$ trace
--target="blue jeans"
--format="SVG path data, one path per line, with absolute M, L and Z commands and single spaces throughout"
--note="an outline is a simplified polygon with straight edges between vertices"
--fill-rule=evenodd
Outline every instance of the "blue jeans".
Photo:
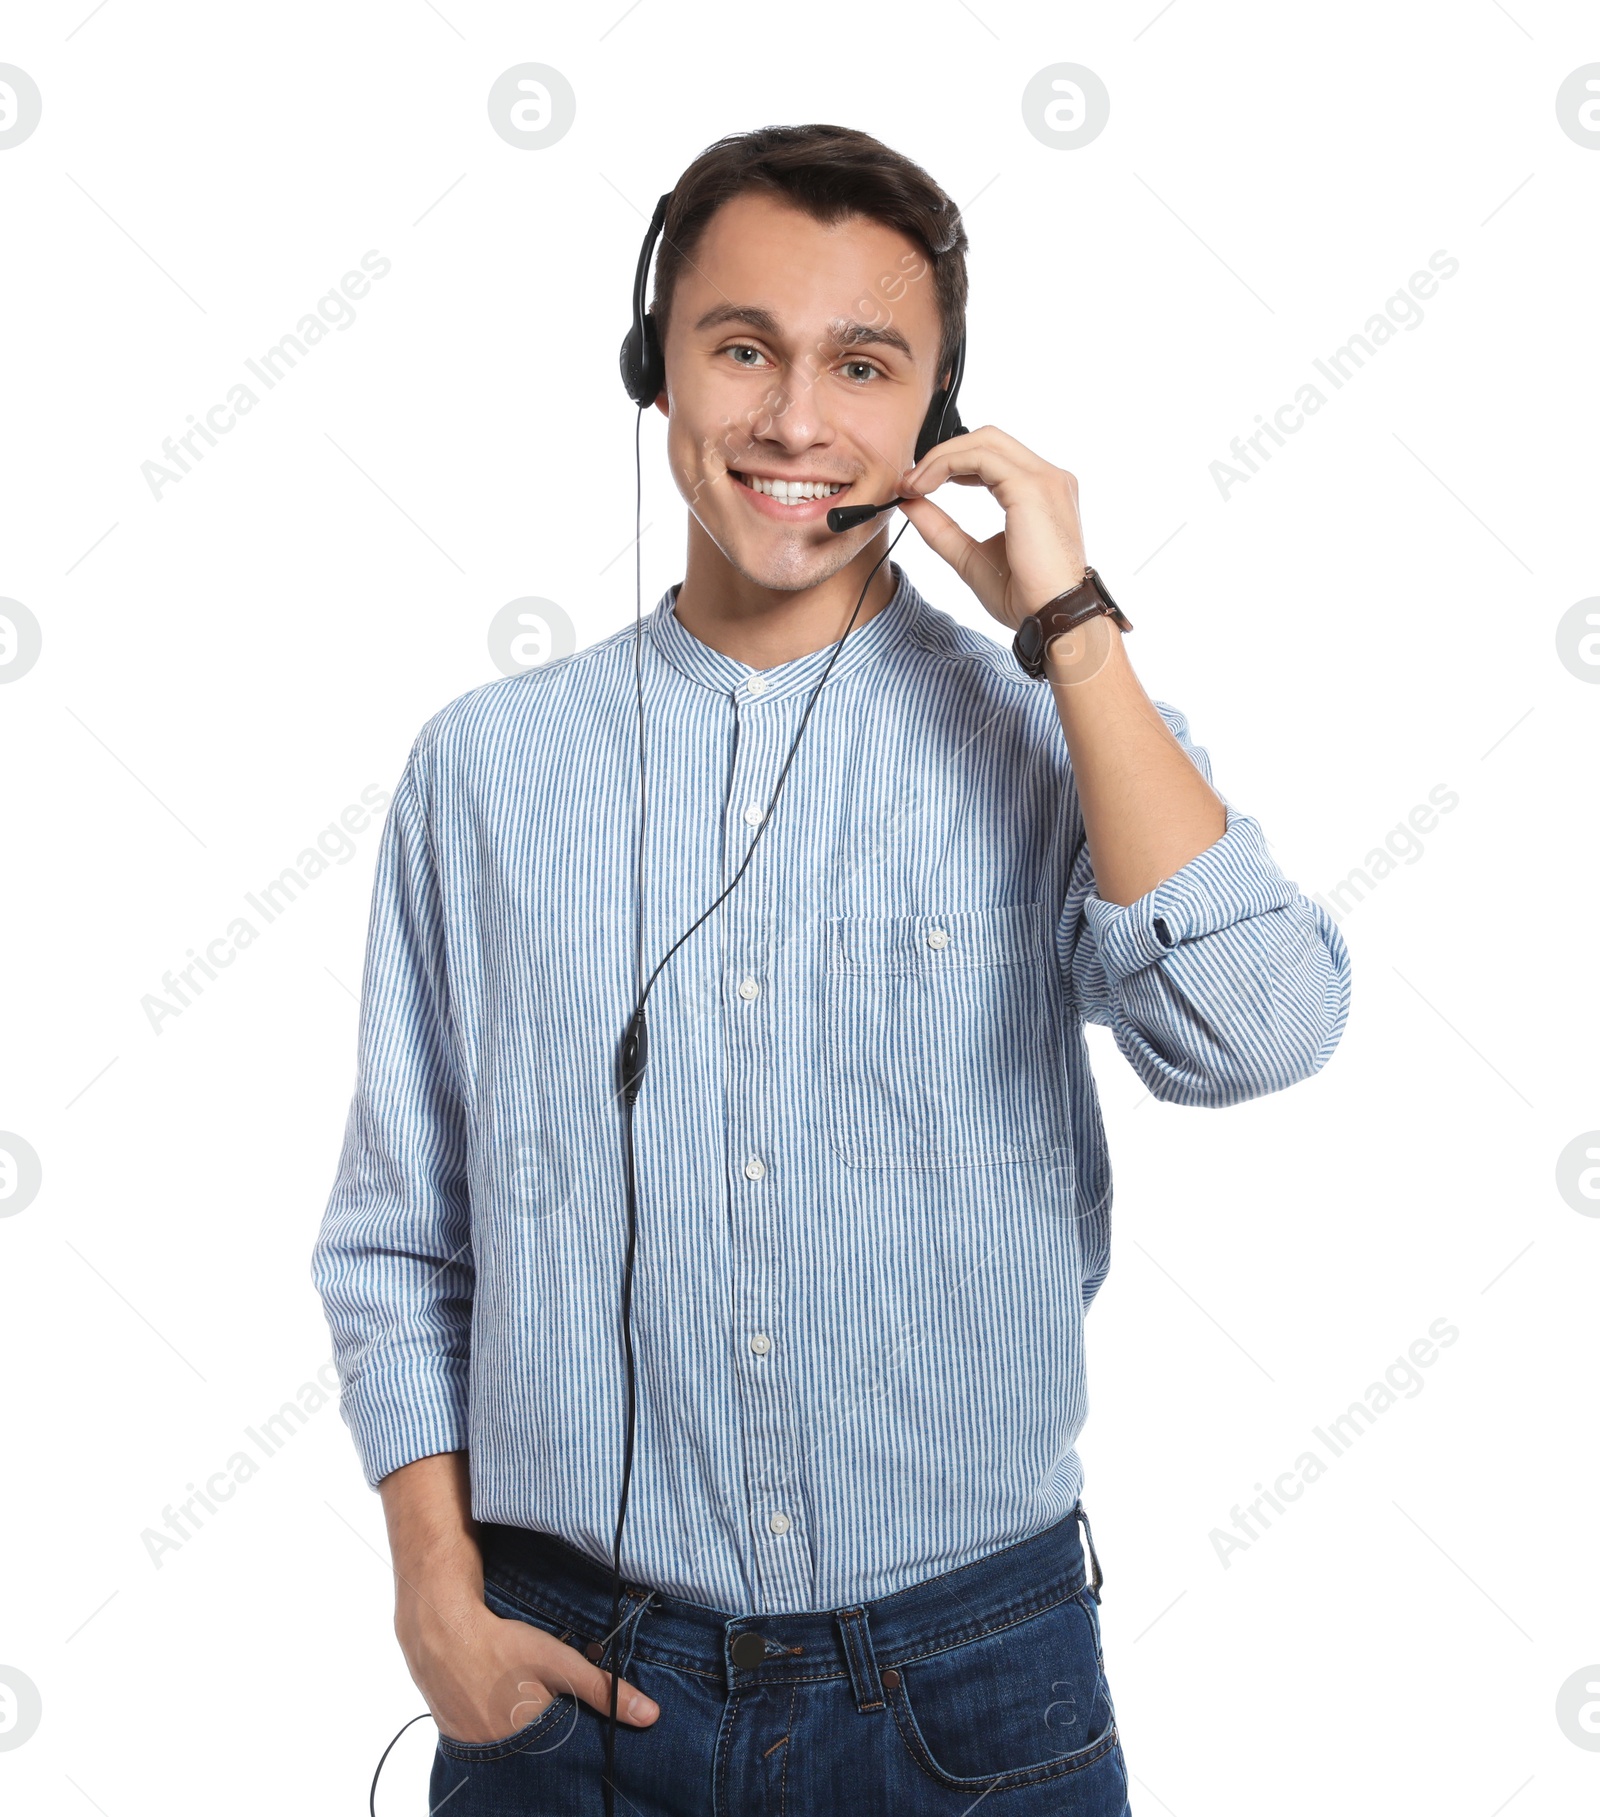
M 820 1612 L 736 1615 L 625 1582 L 618 1640 L 598 1660 L 653 1698 L 661 1713 L 648 1729 L 616 1724 L 617 1817 L 964 1817 L 981 1798 L 985 1817 L 1130 1817 L 1125 1767 L 1103 1663 L 1098 1609 L 1103 1578 L 1081 1503 L 1061 1522 L 1022 1542 L 869 1603 Z M 430 1784 L 430 1807 L 445 1817 L 601 1817 L 605 1717 L 564 1692 L 527 1725 L 500 1741 L 469 1745 L 440 1736 Z M 542 1532 L 482 1524 L 487 1606 L 497 1615 L 528 1622 L 581 1651 L 607 1636 L 611 1612 L 610 1570 Z M 1076 1527 L 1081 1518 L 1088 1538 L 1089 1576 Z

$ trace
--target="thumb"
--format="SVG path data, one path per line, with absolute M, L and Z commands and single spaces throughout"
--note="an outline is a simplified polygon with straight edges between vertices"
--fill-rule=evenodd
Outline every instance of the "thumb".
M 910 497 L 898 506 L 928 545 L 947 562 L 993 615 L 1003 618 L 1007 571 L 1004 565 L 1005 533 L 1003 529 L 982 544 L 966 532 L 930 498 Z
M 913 495 L 903 498 L 898 507 L 917 530 L 923 541 L 960 574 L 970 557 L 969 551 L 976 547 L 974 541 L 943 509 L 928 498 Z

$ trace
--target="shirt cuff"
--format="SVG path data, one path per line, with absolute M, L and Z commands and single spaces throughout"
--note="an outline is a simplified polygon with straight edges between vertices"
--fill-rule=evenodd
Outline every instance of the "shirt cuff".
M 434 1359 L 396 1379 L 364 1377 L 343 1387 L 340 1412 L 352 1434 L 368 1486 L 375 1489 L 384 1476 L 418 1458 L 439 1453 L 470 1450 L 470 1423 L 468 1411 L 468 1365 L 465 1359 Z
M 1082 905 L 1103 968 L 1109 976 L 1121 979 L 1161 959 L 1182 942 L 1200 939 L 1248 918 L 1288 906 L 1298 895 L 1271 855 L 1258 821 L 1227 806 L 1225 832 L 1211 845 L 1147 893 L 1126 906 L 1106 902 L 1092 887 Z

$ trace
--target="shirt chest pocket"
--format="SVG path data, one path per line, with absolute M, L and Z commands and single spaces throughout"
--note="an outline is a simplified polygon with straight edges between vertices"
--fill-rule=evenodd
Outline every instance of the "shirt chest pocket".
M 1049 923 L 1042 903 L 1019 903 L 940 913 L 834 917 L 827 920 L 826 1032 L 828 1133 L 833 1148 L 852 1167 L 922 1169 L 1024 1162 L 1050 1158 L 1069 1141 L 1057 971 L 1048 943 Z

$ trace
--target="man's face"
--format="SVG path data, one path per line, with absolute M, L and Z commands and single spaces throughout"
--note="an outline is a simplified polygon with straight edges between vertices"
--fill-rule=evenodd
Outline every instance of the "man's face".
M 843 567 L 884 527 L 882 518 L 840 535 L 828 530 L 824 516 L 832 504 L 882 501 L 896 494 L 934 389 L 940 326 L 931 262 L 906 235 L 861 215 L 827 226 L 770 195 L 749 191 L 720 206 L 675 285 L 665 346 L 666 392 L 656 403 L 669 417 L 669 457 L 677 485 L 702 529 L 735 570 L 759 586 L 789 590 L 815 585 Z M 794 504 L 762 493 L 750 481 L 817 481 L 840 490 Z

